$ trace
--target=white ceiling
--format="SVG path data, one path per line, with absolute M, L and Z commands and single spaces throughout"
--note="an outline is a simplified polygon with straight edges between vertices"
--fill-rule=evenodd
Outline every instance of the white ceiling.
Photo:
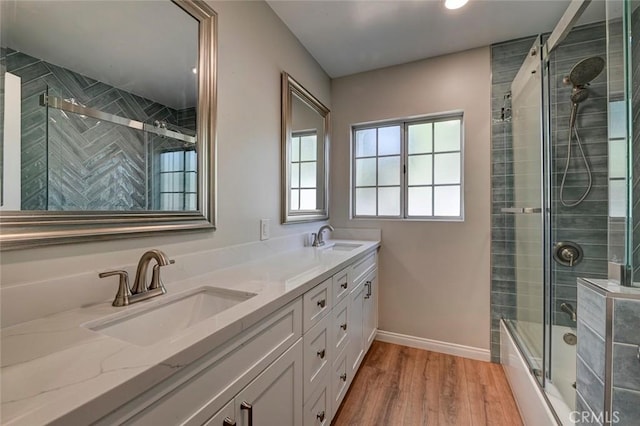
M 470 0 L 466 6 L 457 10 L 446 10 L 443 0 L 387 1 L 372 0 L 336 1 L 309 0 L 305 1 L 267 0 L 269 5 L 332 78 L 488 45 L 499 42 L 552 31 L 571 0 Z M 580 23 L 604 20 L 604 0 L 594 0 Z
M 198 22 L 176 5 L 166 0 L 132 1 L 81 1 L 65 0 L 49 1 L 45 0 L 31 1 L 21 0 L 9 2 L 1 0 L 2 6 L 2 45 L 6 46 L 97 80 L 171 107 L 178 109 L 194 106 L 196 102 L 196 76 L 191 69 L 197 65 L 198 31 Z

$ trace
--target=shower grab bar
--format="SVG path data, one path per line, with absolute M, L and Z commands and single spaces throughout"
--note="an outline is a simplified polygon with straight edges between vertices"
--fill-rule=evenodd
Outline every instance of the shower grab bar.
M 196 137 L 154 126 L 154 125 L 131 119 L 108 113 L 95 109 L 76 104 L 59 97 L 42 94 L 40 97 L 40 106 L 47 106 L 69 112 L 116 124 L 125 126 L 133 129 L 140 130 L 175 139 L 188 143 L 196 144 Z
M 503 213 L 518 214 L 530 214 L 541 213 L 543 209 L 539 208 L 529 207 L 520 208 L 512 207 L 510 208 L 501 208 L 501 212 Z

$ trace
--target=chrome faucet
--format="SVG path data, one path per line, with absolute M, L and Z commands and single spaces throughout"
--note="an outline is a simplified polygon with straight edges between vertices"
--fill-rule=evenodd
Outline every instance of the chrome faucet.
M 560 309 L 564 312 L 568 314 L 571 318 L 572 321 L 575 322 L 577 321 L 577 313 L 573 306 L 569 303 L 565 303 L 560 304 Z
M 168 258 L 165 253 L 159 250 L 154 249 L 146 252 L 142 255 L 139 261 L 133 287 L 129 288 L 128 275 L 126 271 L 122 270 L 111 271 L 100 273 L 98 277 L 103 278 L 116 275 L 120 276 L 118 291 L 112 305 L 117 307 L 124 306 L 154 297 L 166 293 L 166 290 L 160 279 L 160 267 L 175 263 L 175 261 Z M 149 284 L 147 287 L 147 272 L 149 265 L 152 260 L 156 260 L 156 265 L 153 266 L 152 276 Z
M 326 243 L 323 239 L 323 232 L 326 230 L 334 231 L 334 228 L 330 225 L 327 225 L 329 224 L 321 226 L 321 227 L 317 233 L 313 233 L 313 241 L 312 246 L 315 247 L 320 247 L 322 246 Z

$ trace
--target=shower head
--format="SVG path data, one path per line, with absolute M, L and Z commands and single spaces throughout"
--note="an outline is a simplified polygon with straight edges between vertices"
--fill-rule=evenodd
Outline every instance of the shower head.
M 602 71 L 605 65 L 605 61 L 600 57 L 594 56 L 582 60 L 575 65 L 571 70 L 568 76 L 568 81 L 575 87 L 579 87 L 584 86 L 597 77 Z
M 589 91 L 586 89 L 582 87 L 574 87 L 572 91 L 572 93 L 570 97 L 572 103 L 574 104 L 578 104 L 586 100 L 589 96 Z

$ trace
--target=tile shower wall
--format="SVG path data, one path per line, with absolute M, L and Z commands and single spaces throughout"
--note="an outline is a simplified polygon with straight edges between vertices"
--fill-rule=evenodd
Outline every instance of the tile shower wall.
M 636 424 L 640 418 L 640 362 L 639 356 L 640 352 L 640 331 L 638 327 L 640 323 L 640 300 L 615 299 L 613 309 L 613 335 L 612 368 L 613 374 L 612 387 L 612 412 L 619 412 L 620 424 Z
M 633 251 L 632 255 L 633 275 L 633 282 L 640 282 L 640 173 L 635 173 L 635 171 L 640 170 L 640 43 L 636 42 L 640 39 L 640 7 L 633 12 L 631 19 L 631 30 L 632 34 L 631 53 L 631 59 L 632 75 L 631 79 L 632 119 L 632 165 L 633 169 L 632 194 L 632 217 L 634 218 L 632 226 L 632 237 Z
M 571 88 L 564 85 L 562 79 L 579 60 L 596 55 L 606 58 L 605 24 L 597 24 L 575 28 L 552 55 L 550 64 L 551 80 L 550 88 L 552 152 L 552 217 L 553 241 L 575 241 L 584 248 L 585 261 L 571 268 L 553 264 L 553 278 L 552 285 L 553 305 L 552 320 L 554 324 L 575 326 L 568 315 L 559 310 L 560 303 L 567 302 L 576 305 L 576 280 L 578 276 L 605 278 L 607 273 L 607 127 L 606 74 L 601 74 L 590 86 L 590 98 L 581 105 L 578 123 L 580 134 L 594 177 L 594 185 L 586 200 L 577 207 L 565 208 L 559 202 L 559 189 L 566 160 Z M 513 207 L 513 157 L 511 147 L 511 122 L 501 119 L 504 97 L 535 39 L 535 37 L 492 45 L 492 232 L 491 349 L 492 361 L 499 362 L 499 318 L 514 318 L 516 313 L 516 298 L 522 300 L 536 295 L 517 294 L 515 281 L 514 230 L 513 216 L 500 213 L 501 207 Z M 571 163 L 564 196 L 569 200 L 578 198 L 587 180 L 574 140 Z
M 195 108 L 179 111 L 8 48 L 2 49 L 3 64 L 8 71 L 21 77 L 22 91 L 22 210 L 94 210 L 129 210 L 146 209 L 150 205 L 149 198 L 147 146 L 151 141 L 144 132 L 40 106 L 38 97 L 46 92 L 54 96 L 59 96 L 102 111 L 150 123 L 159 120 L 195 129 Z M 117 189 L 123 186 L 134 190 L 122 192 Z
M 594 56 L 606 59 L 606 28 L 604 23 L 575 28 L 551 55 L 550 70 L 552 80 L 550 86 L 552 146 L 552 242 L 571 241 L 578 243 L 584 249 L 584 260 L 576 266 L 569 267 L 553 262 L 552 317 L 553 324 L 575 326 L 569 315 L 558 309 L 564 301 L 576 305 L 576 281 L 578 277 L 607 278 L 608 208 L 608 137 L 607 114 L 607 77 L 604 71 L 588 85 L 589 98 L 580 104 L 576 123 L 581 141 L 591 169 L 593 185 L 586 199 L 576 207 L 564 207 L 560 201 L 560 188 L 567 157 L 569 134 L 569 124 L 571 87 L 563 83 L 563 78 L 568 75 L 574 65 L 583 59 Z M 588 186 L 588 176 L 574 136 L 571 148 L 571 159 L 565 185 L 564 197 L 566 202 L 570 203 L 580 198 Z

